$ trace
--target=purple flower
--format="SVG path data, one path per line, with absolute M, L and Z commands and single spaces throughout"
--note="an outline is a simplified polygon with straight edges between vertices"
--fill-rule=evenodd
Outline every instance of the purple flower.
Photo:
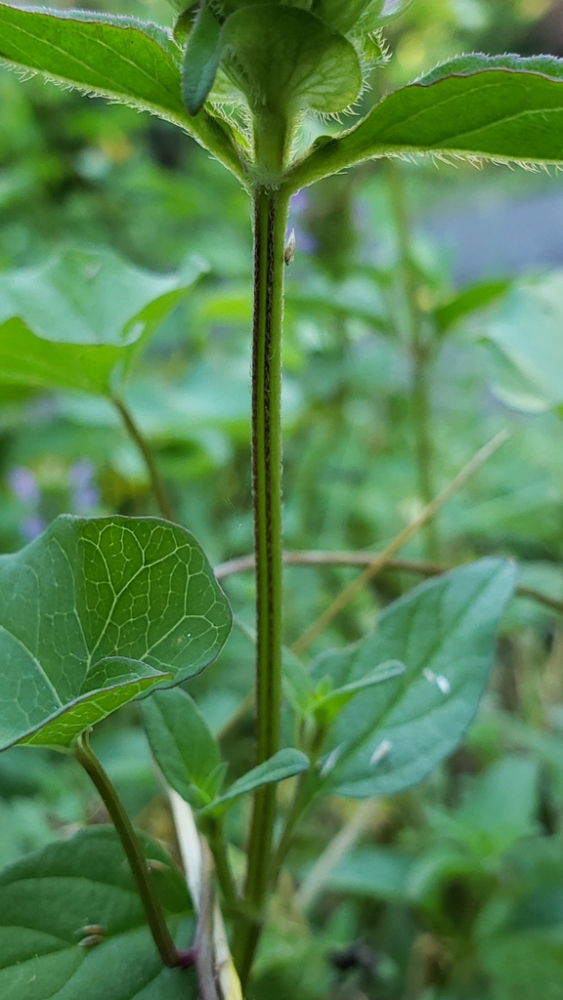
M 309 204 L 310 199 L 307 190 L 303 189 L 293 196 L 291 200 L 290 210 L 291 214 L 299 214 L 306 210 Z
M 26 540 L 31 541 L 40 535 L 46 529 L 47 525 L 46 521 L 37 513 L 33 513 L 22 521 L 21 526 L 21 530 L 22 534 Z
M 99 491 L 93 479 L 96 470 L 94 464 L 90 459 L 84 458 L 77 461 L 72 465 L 69 471 L 69 479 L 72 490 L 72 496 L 73 508 L 80 513 L 88 511 L 99 503 Z
M 16 497 L 24 503 L 34 507 L 38 505 L 40 498 L 40 489 L 36 479 L 31 470 L 23 466 L 15 466 L 8 474 L 8 482 L 12 491 Z

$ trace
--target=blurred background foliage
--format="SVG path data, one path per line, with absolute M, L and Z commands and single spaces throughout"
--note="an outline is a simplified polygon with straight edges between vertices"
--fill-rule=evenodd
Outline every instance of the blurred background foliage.
M 560 176 L 491 166 L 376 161 L 296 196 L 292 211 L 298 254 L 288 271 L 285 347 L 285 532 L 287 549 L 351 550 L 383 547 L 495 432 L 507 426 L 512 437 L 403 555 L 449 566 L 492 552 L 518 559 L 521 583 L 563 600 L 563 196 Z M 560 612 L 519 597 L 505 618 L 492 684 L 463 747 L 423 785 L 359 818 L 355 803 L 329 800 L 307 820 L 274 904 L 272 926 L 261 950 L 252 995 L 260 1000 L 560 1000 L 563 996 L 563 638 Z M 0 269 L 6 273 L 43 262 L 66 248 L 110 248 L 137 267 L 158 273 L 174 272 L 194 253 L 205 259 L 209 268 L 166 320 L 133 373 L 127 402 L 156 454 L 179 520 L 193 530 L 215 564 L 249 552 L 252 544 L 249 463 L 249 349 L 251 240 L 247 200 L 237 183 L 188 138 L 163 122 L 3 71 L 0 75 Z M 43 393 L 8 384 L 0 386 L 0 551 L 11 552 L 35 537 L 56 514 L 155 513 L 143 460 L 107 401 L 76 393 Z M 387 34 L 393 58 L 363 100 L 369 101 L 456 53 L 471 51 L 563 54 L 563 3 L 546 0 L 417 0 Z M 0 760 L 0 861 L 5 864 L 84 823 L 104 822 L 105 816 L 71 760 L 16 748 Z M 101 727 L 96 746 L 136 822 L 173 846 L 172 825 L 133 706 Z M 217 664 L 188 686 L 217 732 L 231 718 L 252 683 L 252 647 L 243 630 L 236 628 Z M 292 642 L 355 573 L 350 568 L 290 568 L 286 575 L 286 637 Z M 418 581 L 414 575 L 390 570 L 380 575 L 319 641 L 319 647 L 353 641 L 373 625 L 377 610 Z M 252 761 L 252 721 L 242 717 L 224 737 L 234 777 Z M 358 824 L 358 841 L 320 881 L 315 863 L 338 832 Z M 238 618 L 253 627 L 253 584 L 243 573 L 224 583 Z M 170 25 L 173 11 L 158 0 L 130 0 L 118 10 Z M 302 907 L 294 892 L 303 879 L 317 878 L 316 892 Z M 230 835 L 241 849 L 243 807 L 232 812 Z

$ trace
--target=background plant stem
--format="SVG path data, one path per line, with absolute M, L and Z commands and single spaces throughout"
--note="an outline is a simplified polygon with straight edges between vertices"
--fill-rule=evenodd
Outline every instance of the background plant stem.
M 281 717 L 282 643 L 282 454 L 281 421 L 281 341 L 283 310 L 284 250 L 288 205 L 288 197 L 276 191 L 260 187 L 256 192 L 254 208 L 254 296 L 252 386 L 252 458 L 256 569 L 256 675 L 257 763 L 263 763 L 279 749 Z M 257 791 L 254 797 L 248 852 L 248 869 L 244 897 L 256 919 L 239 924 L 233 947 L 234 958 L 244 987 L 259 938 L 262 918 L 268 892 L 268 876 L 275 818 L 276 788 L 273 784 Z
M 237 891 L 233 878 L 228 856 L 223 820 L 220 818 L 210 817 L 204 829 L 214 860 L 217 877 L 224 900 L 228 907 L 234 908 L 237 904 Z
M 434 473 L 434 453 L 429 392 L 429 369 L 431 361 L 430 345 L 425 340 L 422 318 L 417 300 L 417 276 L 413 261 L 404 177 L 399 163 L 389 158 L 386 164 L 399 253 L 399 266 L 408 330 L 408 341 L 411 360 L 411 416 L 415 439 L 416 462 L 419 496 L 426 506 L 435 494 Z M 440 547 L 437 523 L 435 517 L 425 525 L 423 530 L 425 557 L 430 560 L 438 560 L 440 556 Z
M 180 957 L 170 934 L 143 851 L 129 818 L 110 779 L 89 744 L 88 737 L 84 734 L 74 750 L 75 757 L 88 774 L 100 794 L 121 841 L 140 895 L 150 930 L 163 962 L 166 966 L 174 968 L 181 964 Z
M 128 433 L 140 451 L 148 473 L 153 493 L 161 514 L 163 518 L 169 521 L 175 521 L 175 517 L 171 502 L 157 467 L 153 452 L 125 403 L 118 397 L 114 397 L 113 402 L 121 417 Z

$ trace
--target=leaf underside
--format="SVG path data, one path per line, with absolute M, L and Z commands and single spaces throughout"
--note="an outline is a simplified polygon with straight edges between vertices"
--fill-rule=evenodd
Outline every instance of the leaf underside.
M 241 797 L 267 785 L 278 783 L 303 772 L 309 768 L 309 760 L 304 753 L 294 748 L 283 748 L 266 761 L 254 768 L 238 779 L 208 806 L 203 812 L 220 812 Z
M 230 630 L 230 609 L 199 545 L 187 530 L 155 518 L 140 519 L 113 517 L 89 520 L 62 515 L 43 535 L 17 554 L 0 557 L 0 656 L 3 666 L 0 676 L 0 750 L 19 742 L 68 747 L 79 734 L 124 703 L 163 681 L 177 683 L 196 673 L 216 657 Z

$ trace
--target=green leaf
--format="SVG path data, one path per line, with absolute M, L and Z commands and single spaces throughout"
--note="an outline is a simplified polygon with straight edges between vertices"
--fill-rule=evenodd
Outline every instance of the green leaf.
M 223 62 L 228 73 L 237 87 L 245 94 L 251 107 L 259 114 L 265 107 L 295 114 L 306 108 L 326 113 L 338 113 L 357 100 L 362 84 L 362 75 L 359 60 L 354 48 L 344 37 L 329 30 L 315 17 L 303 10 L 263 3 L 246 7 L 232 14 L 225 23 L 222 33 Z
M 308 672 L 299 659 L 288 647 L 284 647 L 283 654 L 283 675 L 282 680 L 284 696 L 299 717 L 305 718 L 310 714 L 315 698 L 315 687 Z
M 191 258 L 178 274 L 161 276 L 134 267 L 110 250 L 96 251 L 66 250 L 42 265 L 0 274 L 0 382 L 46 388 L 66 388 L 109 395 L 123 382 L 135 356 L 188 289 L 207 268 L 201 259 Z
M 221 56 L 221 26 L 209 6 L 204 0 L 189 36 L 182 63 L 182 94 L 184 102 L 190 115 L 196 116 L 202 108 L 213 85 Z
M 503 357 L 499 359 L 498 376 L 500 381 L 499 392 L 508 403 L 519 409 L 545 409 L 560 406 L 563 402 L 563 341 L 561 337 L 563 318 L 563 272 L 555 272 L 547 277 L 521 280 L 510 292 L 488 320 L 478 327 L 478 332 L 489 340 Z M 503 371 L 502 358 L 508 363 L 506 377 Z
M 351 30 L 359 19 L 372 4 L 372 0 L 347 0 L 346 4 L 339 0 L 315 0 L 313 5 L 312 12 L 334 31 L 345 34 Z
M 185 800 L 195 807 L 209 803 L 218 792 L 223 776 L 219 747 L 204 718 L 192 698 L 183 690 L 176 689 L 155 693 L 151 698 L 144 700 L 141 706 L 144 725 L 153 755 L 166 780 Z
M 198 994 L 195 972 L 164 969 L 145 921 L 143 908 L 117 836 L 110 827 L 92 827 L 63 842 L 56 843 L 30 855 L 0 873 L 0 994 L 4 1000 L 111 1000 L 118 997 L 130 1000 L 195 1000 Z M 188 948 L 193 940 L 195 922 L 183 878 L 159 846 L 146 838 L 141 838 L 147 857 L 167 867 L 152 874 L 177 947 Z M 86 947 L 79 943 L 90 936 L 85 928 L 96 925 L 104 930 L 96 946 Z
M 201 670 L 217 656 L 230 631 L 230 609 L 198 543 L 187 530 L 157 519 L 114 517 L 89 520 L 62 515 L 42 536 L 18 553 L 0 558 L 0 750 L 21 743 L 68 748 L 79 734 L 132 698 L 165 680 L 178 683 Z
M 238 154 L 226 124 L 204 111 L 192 120 L 186 113 L 181 94 L 180 69 L 181 51 L 165 29 L 130 18 L 99 13 L 27 10 L 0 3 L 0 58 L 17 67 L 42 74 L 50 80 L 72 86 L 87 94 L 93 94 L 142 110 L 147 110 L 185 129 L 242 180 L 243 174 Z
M 220 811 L 234 803 L 239 798 L 252 792 L 256 789 L 267 785 L 280 782 L 307 770 L 309 766 L 309 759 L 305 754 L 295 748 L 283 748 L 262 764 L 252 769 L 234 783 L 219 797 L 202 810 L 203 815 Z
M 540 928 L 525 930 L 510 929 L 508 934 L 483 934 L 478 944 L 479 962 L 491 984 L 492 994 L 496 1000 L 536 1000 L 549 997 L 559 1000 L 563 994 L 561 990 L 563 979 L 563 934 L 561 925 L 550 928 Z
M 538 763 L 530 757 L 513 754 L 499 759 L 484 772 L 472 780 L 465 792 L 461 806 L 447 817 L 443 814 L 434 813 L 434 825 L 451 839 L 455 839 L 484 859 L 492 859 L 496 854 L 499 858 L 520 839 L 537 832 L 538 792 Z
M 185 115 L 180 94 L 178 65 L 180 52 L 165 29 L 127 17 L 80 11 L 64 12 L 29 10 L 0 4 L 0 57 L 14 64 L 39 72 L 88 92 L 111 98 L 142 110 L 148 110 L 177 123 L 183 122 Z
M 417 81 L 387 96 L 353 129 L 325 143 L 293 170 L 292 189 L 296 190 L 325 176 L 369 158 L 398 153 L 435 153 L 466 157 L 484 157 L 508 161 L 540 163 L 558 163 L 563 161 L 563 61 L 552 57 L 521 58 L 514 56 L 491 57 L 476 55 L 458 57 Z
M 311 707 L 317 720 L 323 724 L 329 723 L 355 695 L 367 688 L 369 688 L 401 675 L 405 672 L 405 664 L 398 660 L 391 660 L 377 666 L 372 670 L 332 690 L 333 677 L 330 673 L 320 680 L 317 687 L 320 694 L 315 697 Z
M 327 890 L 340 892 L 345 894 L 403 903 L 409 901 L 409 876 L 417 860 L 411 856 L 396 849 L 376 847 L 361 847 L 345 855 L 332 871 L 324 884 Z
M 511 279 L 497 279 L 499 280 L 484 281 L 468 287 L 434 310 L 434 318 L 438 329 L 441 334 L 446 333 L 460 321 L 475 312 L 489 306 L 508 292 L 514 283 Z
M 399 660 L 407 666 L 404 675 L 365 691 L 342 710 L 330 735 L 330 750 L 321 771 L 325 791 L 355 797 L 395 794 L 423 779 L 439 761 L 455 750 L 476 711 L 493 660 L 496 631 L 501 614 L 515 587 L 515 566 L 503 559 L 484 559 L 423 584 L 382 612 L 376 631 L 355 647 L 322 655 L 312 669 L 313 677 L 322 677 L 329 671 L 336 686 L 353 682 L 372 670 L 372 663 Z

